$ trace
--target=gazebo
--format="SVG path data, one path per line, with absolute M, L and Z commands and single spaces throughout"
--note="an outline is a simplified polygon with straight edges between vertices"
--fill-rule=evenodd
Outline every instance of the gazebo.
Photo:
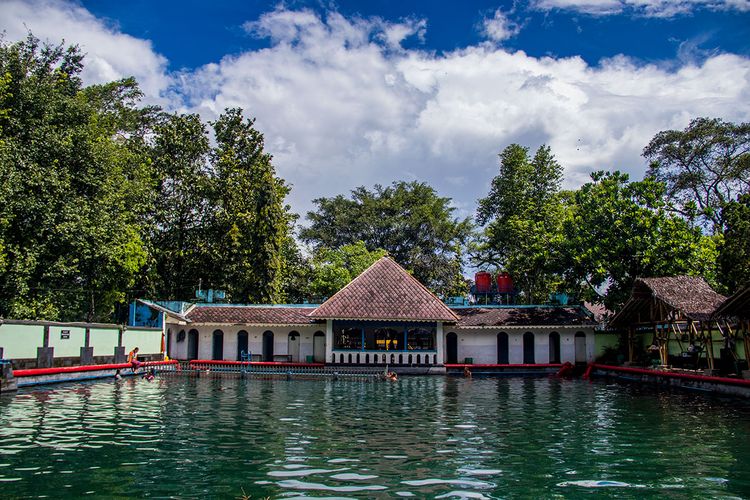
M 634 357 L 635 337 L 636 331 L 653 333 L 653 345 L 658 347 L 661 364 L 667 366 L 669 352 L 668 348 L 670 339 L 676 340 L 682 352 L 691 344 L 698 349 L 705 349 L 709 370 L 714 368 L 714 359 L 712 333 L 714 325 L 725 338 L 727 333 L 713 317 L 714 310 L 726 300 L 724 296 L 714 291 L 702 277 L 677 276 L 675 277 L 641 278 L 636 280 L 630 297 L 623 307 L 609 320 L 609 327 L 627 330 L 628 342 L 628 359 L 632 362 Z M 684 346 L 682 342 L 688 342 L 688 346 Z
M 723 302 L 714 312 L 714 318 L 722 318 L 727 322 L 732 319 L 736 319 L 736 328 L 734 332 L 729 332 L 737 340 L 742 339 L 744 344 L 745 357 L 750 363 L 750 283 L 748 283 Z

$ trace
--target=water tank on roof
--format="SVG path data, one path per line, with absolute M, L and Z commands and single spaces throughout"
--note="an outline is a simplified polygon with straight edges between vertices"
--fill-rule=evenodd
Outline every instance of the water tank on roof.
M 492 276 L 489 272 L 481 271 L 475 274 L 475 281 L 476 293 L 487 294 L 491 292 Z
M 513 293 L 514 288 L 512 279 L 508 272 L 502 272 L 498 274 L 496 279 L 497 283 L 497 289 L 498 293 L 504 294 L 508 294 Z

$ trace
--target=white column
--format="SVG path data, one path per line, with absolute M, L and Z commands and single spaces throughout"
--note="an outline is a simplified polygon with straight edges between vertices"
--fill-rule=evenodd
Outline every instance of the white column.
M 331 363 L 333 347 L 333 320 L 329 319 L 326 322 L 326 328 L 325 357 L 325 363 Z
M 436 339 L 437 361 L 437 365 L 443 365 L 445 361 L 444 354 L 444 337 L 443 322 L 437 322 L 436 333 Z

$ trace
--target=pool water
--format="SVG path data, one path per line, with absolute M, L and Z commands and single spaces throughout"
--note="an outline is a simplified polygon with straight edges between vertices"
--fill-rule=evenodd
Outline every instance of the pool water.
M 621 498 L 750 497 L 750 404 L 692 394 L 650 391 L 635 386 L 542 378 L 474 379 L 435 377 L 404 377 L 397 382 L 204 379 L 165 376 L 149 382 L 143 380 L 103 381 L 38 388 L 0 397 L 0 497 L 122 497 L 237 498 L 245 494 L 251 498 L 541 498 L 616 497 Z

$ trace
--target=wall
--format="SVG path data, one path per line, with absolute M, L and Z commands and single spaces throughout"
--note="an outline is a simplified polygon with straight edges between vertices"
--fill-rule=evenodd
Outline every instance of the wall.
M 509 364 L 520 364 L 524 363 L 523 346 L 523 334 L 530 330 L 534 335 L 534 363 L 539 364 L 549 363 L 549 335 L 554 331 L 560 334 L 560 352 L 561 362 L 575 362 L 575 333 L 582 330 L 586 335 L 586 353 L 588 361 L 593 361 L 596 350 L 595 335 L 592 328 L 568 327 L 552 329 L 548 328 L 523 330 L 471 328 L 452 328 L 446 325 L 445 333 L 455 332 L 457 336 L 457 361 L 462 364 L 466 358 L 471 358 L 475 364 L 494 364 L 498 363 L 497 354 L 497 334 L 504 330 L 508 334 Z
M 304 362 L 308 356 L 313 356 L 313 334 L 318 331 L 325 332 L 325 325 L 314 325 L 302 327 L 282 326 L 270 326 L 266 327 L 234 325 L 180 325 L 168 323 L 167 327 L 170 337 L 170 357 L 174 359 L 187 359 L 188 337 L 187 332 L 193 329 L 197 330 L 199 334 L 198 359 L 209 360 L 213 358 L 213 332 L 220 329 L 223 333 L 223 360 L 237 360 L 238 333 L 243 330 L 248 332 L 248 350 L 254 355 L 261 355 L 263 351 L 263 333 L 268 330 L 274 333 L 274 355 L 288 355 L 288 334 L 293 331 L 300 333 L 300 361 Z M 178 343 L 177 336 L 182 329 L 186 332 L 184 341 Z
M 6 359 L 17 360 L 32 360 L 32 362 L 24 362 L 25 367 L 34 367 L 37 356 L 37 348 L 44 347 L 44 331 L 46 326 L 49 331 L 49 347 L 53 349 L 53 360 L 66 359 L 65 364 L 79 364 L 81 348 L 86 346 L 86 329 L 89 329 L 89 346 L 93 348 L 93 357 L 114 357 L 115 349 L 119 344 L 120 326 L 112 324 L 65 323 L 5 320 L 0 326 L 0 346 Z M 145 328 L 124 329 L 123 340 L 127 352 L 137 345 L 143 355 L 159 355 L 161 345 L 161 330 Z

